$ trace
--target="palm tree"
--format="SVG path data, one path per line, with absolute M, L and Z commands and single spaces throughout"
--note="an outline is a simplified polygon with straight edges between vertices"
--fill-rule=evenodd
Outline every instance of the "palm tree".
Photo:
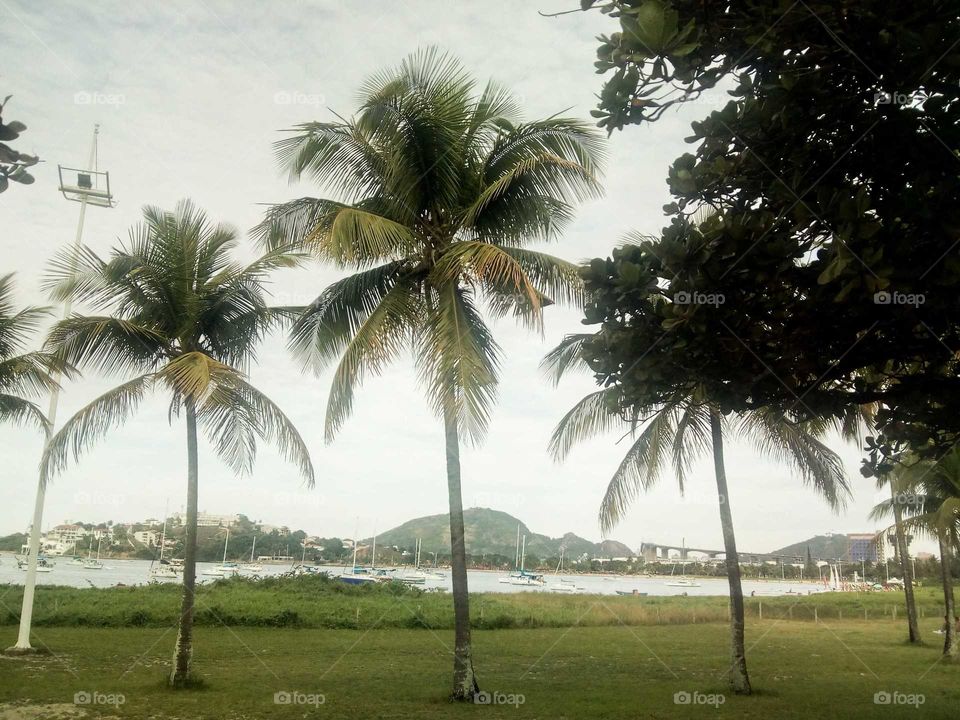
M 31 399 L 50 391 L 57 385 L 55 375 L 65 369 L 56 357 L 46 352 L 24 352 L 25 348 L 31 336 L 49 314 L 48 308 L 28 307 L 17 310 L 13 300 L 13 274 L 0 275 L 0 423 L 13 423 L 19 425 L 31 425 L 44 432 L 48 432 L 48 423 L 43 412 Z
M 850 493 L 841 459 L 818 439 L 832 426 L 827 421 L 799 422 L 790 413 L 768 408 L 753 411 L 735 419 L 725 418 L 700 388 L 664 405 L 634 409 L 632 417 L 624 418 L 617 410 L 619 389 L 614 385 L 584 396 L 562 419 L 552 434 L 548 449 L 557 461 L 564 460 L 575 444 L 601 433 L 618 429 L 633 436 L 632 443 L 609 482 L 598 513 L 601 529 L 605 535 L 612 530 L 638 495 L 654 486 L 670 458 L 682 494 L 691 468 L 705 452 L 712 450 L 730 596 L 731 622 L 731 662 L 728 678 L 735 693 L 751 694 L 744 644 L 744 605 L 740 567 L 725 470 L 723 440 L 730 433 L 750 442 L 765 456 L 790 463 L 806 483 L 819 492 L 833 509 L 841 507 Z M 571 334 L 543 360 L 543 367 L 556 383 L 570 370 L 586 367 L 579 350 L 591 334 Z M 847 436 L 855 436 L 859 426 L 856 413 L 851 413 L 835 426 Z
M 363 86 L 360 113 L 349 120 L 298 125 L 293 136 L 277 143 L 278 157 L 294 179 L 306 175 L 335 188 L 341 200 L 303 198 L 272 207 L 258 230 L 269 246 L 278 241 L 305 247 L 321 260 L 360 270 L 326 288 L 294 325 L 290 344 L 306 364 L 318 370 L 339 357 L 326 414 L 326 439 L 331 441 L 351 411 L 354 391 L 367 373 L 378 373 L 406 347 L 413 349 L 422 384 L 445 430 L 455 619 L 454 699 L 469 699 L 478 690 L 472 664 L 461 491 L 460 440 L 481 441 L 496 391 L 500 350 L 481 313 L 482 300 L 496 318 L 510 314 L 526 325 L 540 329 L 543 307 L 553 301 L 577 302 L 582 288 L 575 265 L 525 247 L 532 241 L 553 239 L 572 214 L 573 201 L 599 193 L 596 175 L 602 141 L 587 123 L 559 117 L 520 123 L 516 104 L 505 90 L 490 82 L 477 97 L 474 82 L 456 61 L 431 49 L 413 54 L 396 69 L 377 74 Z
M 922 461 L 899 465 L 891 475 L 890 482 L 892 493 L 891 499 L 878 504 L 870 516 L 875 519 L 893 514 L 901 532 L 912 528 L 933 535 L 938 540 L 945 611 L 945 632 L 943 656 L 950 660 L 960 660 L 960 642 L 956 637 L 955 623 L 956 609 L 950 564 L 953 554 L 960 546 L 960 450 L 953 448 L 936 462 Z M 904 520 L 903 511 L 907 516 Z
M 878 476 L 877 481 L 878 487 L 888 486 L 891 495 L 890 510 L 894 518 L 894 536 L 896 544 L 896 555 L 900 566 L 903 583 L 908 630 L 908 641 L 912 644 L 924 644 L 919 629 L 918 615 L 914 591 L 914 582 L 913 571 L 909 556 L 909 545 L 904 527 L 903 508 L 898 488 L 902 485 L 903 481 L 900 477 L 902 470 L 898 469 Z
M 32 399 L 44 394 L 53 394 L 58 387 L 58 378 L 63 375 L 72 376 L 74 370 L 49 353 L 40 351 L 24 352 L 29 338 L 51 312 L 46 308 L 28 307 L 17 311 L 13 302 L 13 274 L 0 276 L 0 421 L 31 425 L 41 430 L 48 441 L 51 430 L 49 420 Z M 33 651 L 29 643 L 34 593 L 33 574 L 28 573 L 23 599 L 18 640 L 7 652 L 19 654 Z M 36 506 L 31 528 L 31 547 L 38 547 L 40 533 L 39 515 Z
M 40 474 L 44 482 L 65 469 L 70 455 L 75 459 L 110 430 L 127 420 L 150 390 L 160 388 L 170 393 L 170 418 L 185 414 L 187 437 L 187 509 L 182 606 L 170 684 L 179 687 L 190 684 L 197 540 L 198 426 L 202 429 L 218 454 L 238 475 L 251 473 L 259 439 L 274 443 L 313 487 L 314 471 L 306 446 L 293 424 L 271 400 L 246 381 L 245 369 L 254 356 L 256 343 L 275 325 L 295 312 L 289 308 L 269 308 L 265 301 L 265 283 L 271 270 L 297 264 L 302 256 L 279 246 L 244 267 L 230 258 L 237 241 L 233 230 L 221 225 L 212 226 L 201 211 L 185 200 L 171 213 L 152 207 L 144 208 L 144 221 L 131 231 L 128 241 L 114 248 L 108 261 L 87 248 L 57 257 L 46 285 L 56 299 L 72 296 L 90 305 L 99 315 L 74 315 L 53 326 L 47 346 L 69 362 L 110 373 L 134 376 L 99 397 L 70 418 L 46 446 Z

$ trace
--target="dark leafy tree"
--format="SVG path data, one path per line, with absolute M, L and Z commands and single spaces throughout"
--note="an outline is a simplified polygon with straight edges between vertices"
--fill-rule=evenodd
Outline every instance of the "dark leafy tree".
M 878 436 L 870 440 L 865 475 L 887 472 L 901 447 L 935 460 L 960 437 L 960 354 L 960 173 L 960 15 L 956 2 L 896 3 L 878 0 L 791 3 L 769 0 L 721 4 L 687 0 L 585 1 L 583 7 L 605 11 L 620 27 L 600 42 L 597 67 L 607 78 L 595 116 L 608 131 L 657 121 L 673 105 L 729 91 L 728 103 L 692 125 L 693 151 L 678 158 L 669 171 L 671 221 L 655 254 L 632 248 L 613 255 L 609 271 L 596 267 L 595 280 L 611 290 L 589 315 L 609 329 L 609 342 L 593 355 L 596 371 L 629 393 L 651 379 L 638 374 L 632 359 L 649 349 L 682 362 L 702 378 L 723 411 L 778 405 L 811 417 L 842 414 L 850 403 L 878 403 Z M 725 303 L 713 307 L 697 302 L 644 307 L 647 289 L 661 286 L 668 296 L 723 296 Z M 689 212 L 706 205 L 717 211 L 705 224 L 686 223 Z
M 32 184 L 36 179 L 26 169 L 40 162 L 38 157 L 19 152 L 10 147 L 7 142 L 18 139 L 21 133 L 27 129 L 21 121 L 13 121 L 5 122 L 2 117 L 5 106 L 12 96 L 7 95 L 0 105 L 0 193 L 4 192 L 9 186 L 10 181 L 26 185 Z

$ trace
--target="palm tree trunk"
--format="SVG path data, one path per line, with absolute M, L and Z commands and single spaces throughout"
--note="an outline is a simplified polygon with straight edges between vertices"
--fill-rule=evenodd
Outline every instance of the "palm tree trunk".
M 944 542 L 942 538 L 938 537 L 945 605 L 945 637 L 943 655 L 946 659 L 954 660 L 960 657 L 960 650 L 955 633 L 955 619 L 956 615 L 952 580 L 950 568 L 949 546 Z
M 452 585 L 455 620 L 454 683 L 452 698 L 456 700 L 471 700 L 479 690 L 473 669 L 471 642 L 468 585 L 465 548 L 458 432 L 456 415 L 448 405 L 444 410 L 444 417 L 451 545 Z
M 895 532 L 897 547 L 897 554 L 899 558 L 904 586 L 904 590 L 908 623 L 908 638 L 910 643 L 917 644 L 922 644 L 922 639 L 919 630 L 913 583 L 913 574 L 908 555 L 907 541 L 903 528 L 901 506 L 891 479 L 891 492 L 895 523 Z
M 729 672 L 729 680 L 735 693 L 747 695 L 752 692 L 746 665 L 744 633 L 745 625 L 745 614 L 740 567 L 726 478 L 723 450 L 723 439 L 720 413 L 711 407 L 710 417 L 714 464 L 725 553 L 730 599 L 731 627 L 731 664 Z
M 185 550 L 184 555 L 182 603 L 178 635 L 173 660 L 174 667 L 168 683 L 174 687 L 183 687 L 189 685 L 192 650 L 196 572 L 198 485 L 198 465 L 197 428 L 195 402 L 192 397 L 187 397 L 185 403 L 187 426 L 188 474 Z

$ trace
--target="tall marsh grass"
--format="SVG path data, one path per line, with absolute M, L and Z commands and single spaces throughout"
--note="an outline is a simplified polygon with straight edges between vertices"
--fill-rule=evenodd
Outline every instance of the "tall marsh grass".
M 202 626 L 242 626 L 349 629 L 392 628 L 420 628 L 445 629 L 454 627 L 451 596 L 443 593 L 428 593 L 394 583 L 388 585 L 350 586 L 333 579 L 309 576 L 297 578 L 270 578 L 257 581 L 241 578 L 222 580 L 197 588 L 196 623 Z M 728 619 L 728 602 L 726 597 L 559 595 L 546 592 L 471 595 L 472 625 L 480 629 L 637 625 L 679 625 L 724 622 Z M 85 627 L 169 627 L 176 623 L 180 597 L 180 585 L 165 584 L 148 586 L 81 589 L 57 586 L 40 588 L 35 599 L 34 624 L 38 626 Z M 826 620 L 892 620 L 904 617 L 903 594 L 891 593 L 835 593 L 806 596 L 746 597 L 747 617 L 803 621 Z M 0 626 L 17 624 L 22 586 L 0 586 Z M 920 612 L 926 617 L 943 617 L 942 595 L 934 588 L 920 588 L 917 593 Z

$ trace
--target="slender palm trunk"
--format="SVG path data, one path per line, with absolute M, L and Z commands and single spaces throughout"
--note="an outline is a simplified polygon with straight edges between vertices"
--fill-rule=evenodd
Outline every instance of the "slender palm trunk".
M 955 618 L 956 614 L 953 588 L 950 565 L 949 545 L 938 537 L 945 605 L 945 636 L 943 654 L 947 659 L 956 660 L 960 655 L 960 651 L 955 632 Z
M 178 635 L 173 660 L 174 666 L 168 683 L 174 687 L 183 687 L 189 684 L 192 649 L 196 572 L 198 485 L 198 460 L 196 412 L 195 403 L 192 397 L 188 397 L 185 402 L 187 426 L 188 470 L 185 551 L 184 555 L 182 603 Z
M 745 622 L 744 598 L 742 588 L 740 567 L 726 478 L 723 450 L 723 439 L 720 413 L 711 407 L 710 419 L 715 471 L 730 597 L 731 628 L 731 663 L 729 671 L 729 680 L 735 693 L 747 695 L 752 692 L 746 665 L 744 636 Z
M 903 580 L 908 624 L 908 638 L 910 643 L 917 644 L 922 644 L 922 639 L 919 630 L 913 583 L 913 575 L 908 553 L 907 543 L 902 523 L 902 512 L 896 492 L 891 481 L 891 493 L 893 504 L 897 550 Z
M 448 406 L 444 412 L 451 548 L 452 582 L 455 622 L 454 677 L 453 700 L 471 700 L 479 689 L 474 674 L 472 658 L 468 587 L 464 533 L 458 429 L 456 416 Z

